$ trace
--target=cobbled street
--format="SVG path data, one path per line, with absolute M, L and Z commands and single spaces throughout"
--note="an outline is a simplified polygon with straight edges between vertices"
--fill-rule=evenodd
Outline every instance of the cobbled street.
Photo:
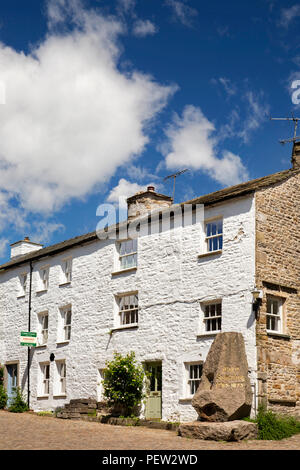
M 1 410 L 0 415 L 0 450 L 7 450 L 295 450 L 300 450 L 300 434 L 281 441 L 251 441 L 235 443 L 231 442 L 222 442 L 206 441 L 182 438 L 173 431 L 151 429 L 144 427 L 136 427 L 114 426 L 100 423 L 61 419 L 35 415 L 31 413 L 16 414 Z

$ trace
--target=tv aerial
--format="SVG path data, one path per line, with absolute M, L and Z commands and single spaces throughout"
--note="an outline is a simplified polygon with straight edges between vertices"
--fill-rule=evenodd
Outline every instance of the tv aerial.
M 295 142 L 298 140 L 300 140 L 300 136 L 295 135 L 297 134 L 298 121 L 299 123 L 300 119 L 300 118 L 298 118 L 293 116 L 290 118 L 274 118 L 270 117 L 270 120 L 278 120 L 285 121 L 283 120 L 289 121 L 293 121 L 294 123 L 294 134 L 293 138 L 281 140 L 279 142 L 284 145 L 286 143 L 291 142 Z
M 179 171 L 173 174 L 169 175 L 164 178 L 164 182 L 165 181 L 172 178 L 174 179 L 173 186 L 173 202 L 174 204 L 175 190 L 175 186 L 176 178 L 180 175 L 188 171 L 189 171 L 189 169 L 185 169 L 180 171 Z

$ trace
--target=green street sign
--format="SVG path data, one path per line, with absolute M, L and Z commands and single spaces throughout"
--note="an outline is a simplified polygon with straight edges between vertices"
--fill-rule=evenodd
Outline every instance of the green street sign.
M 32 347 L 36 347 L 37 343 L 37 333 L 35 332 L 21 332 L 20 339 L 20 345 L 23 346 Z

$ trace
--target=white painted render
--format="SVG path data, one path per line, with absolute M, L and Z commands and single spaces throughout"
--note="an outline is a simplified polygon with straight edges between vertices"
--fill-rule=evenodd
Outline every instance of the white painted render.
M 30 374 L 31 408 L 35 410 L 49 410 L 62 406 L 73 398 L 99 398 L 100 388 L 99 370 L 104 368 L 106 360 L 112 359 L 114 351 L 125 353 L 134 351 L 139 362 L 157 360 L 162 361 L 162 420 L 189 421 L 196 418 L 196 413 L 187 397 L 185 364 L 194 361 L 204 361 L 215 335 L 203 334 L 203 317 L 201 303 L 213 300 L 222 300 L 222 331 L 240 331 L 244 336 L 251 381 L 255 385 L 256 375 L 255 320 L 252 310 L 252 291 L 255 280 L 255 198 L 250 195 L 205 208 L 205 219 L 223 217 L 223 251 L 219 255 L 198 257 L 205 252 L 204 228 L 202 223 L 181 227 L 158 234 L 138 238 L 138 266 L 136 271 L 112 275 L 119 267 L 115 266 L 116 256 L 115 240 L 97 241 L 72 248 L 59 255 L 50 256 L 34 263 L 32 294 L 31 331 L 36 331 L 38 323 L 38 313 L 49 311 L 49 335 L 47 345 L 32 350 L 33 355 Z M 27 348 L 19 345 L 20 331 L 27 331 L 28 319 L 28 295 L 19 298 L 19 275 L 30 268 L 28 263 L 17 268 L 12 268 L 0 274 L 0 363 L 20 361 L 20 383 L 26 397 L 27 385 Z M 138 328 L 127 328 L 115 330 L 116 294 L 136 291 L 139 296 L 139 317 Z M 61 307 L 72 305 L 72 325 L 70 342 L 58 343 L 58 329 Z M 67 368 L 66 378 L 67 396 L 54 396 L 56 361 L 64 360 Z M 40 363 L 50 363 L 50 396 L 38 397 L 38 382 Z M 67 257 L 72 257 L 72 282 L 60 285 L 62 273 L 62 261 Z M 50 268 L 48 291 L 40 291 L 39 270 L 46 265 Z M 51 352 L 56 356 L 52 363 L 49 359 Z
M 15 258 L 15 257 L 27 254 L 31 252 L 36 251 L 42 248 L 44 246 L 39 244 L 24 240 L 15 243 L 11 245 L 11 258 Z

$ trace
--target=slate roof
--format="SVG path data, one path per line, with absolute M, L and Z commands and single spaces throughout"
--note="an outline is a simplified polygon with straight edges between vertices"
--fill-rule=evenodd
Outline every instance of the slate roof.
M 179 205 L 190 204 L 199 204 L 210 205 L 228 200 L 236 197 L 240 197 L 282 182 L 295 175 L 300 173 L 300 170 L 289 169 L 277 173 L 252 180 L 229 187 L 223 189 L 209 194 L 204 195 L 182 203 Z M 89 233 L 66 240 L 61 242 L 12 259 L 4 264 L 0 265 L 0 272 L 25 263 L 62 252 L 72 247 L 92 242 L 98 239 L 96 231 L 94 231 Z M 118 225 L 109 227 L 109 229 L 121 227 L 129 222 L 126 221 Z

